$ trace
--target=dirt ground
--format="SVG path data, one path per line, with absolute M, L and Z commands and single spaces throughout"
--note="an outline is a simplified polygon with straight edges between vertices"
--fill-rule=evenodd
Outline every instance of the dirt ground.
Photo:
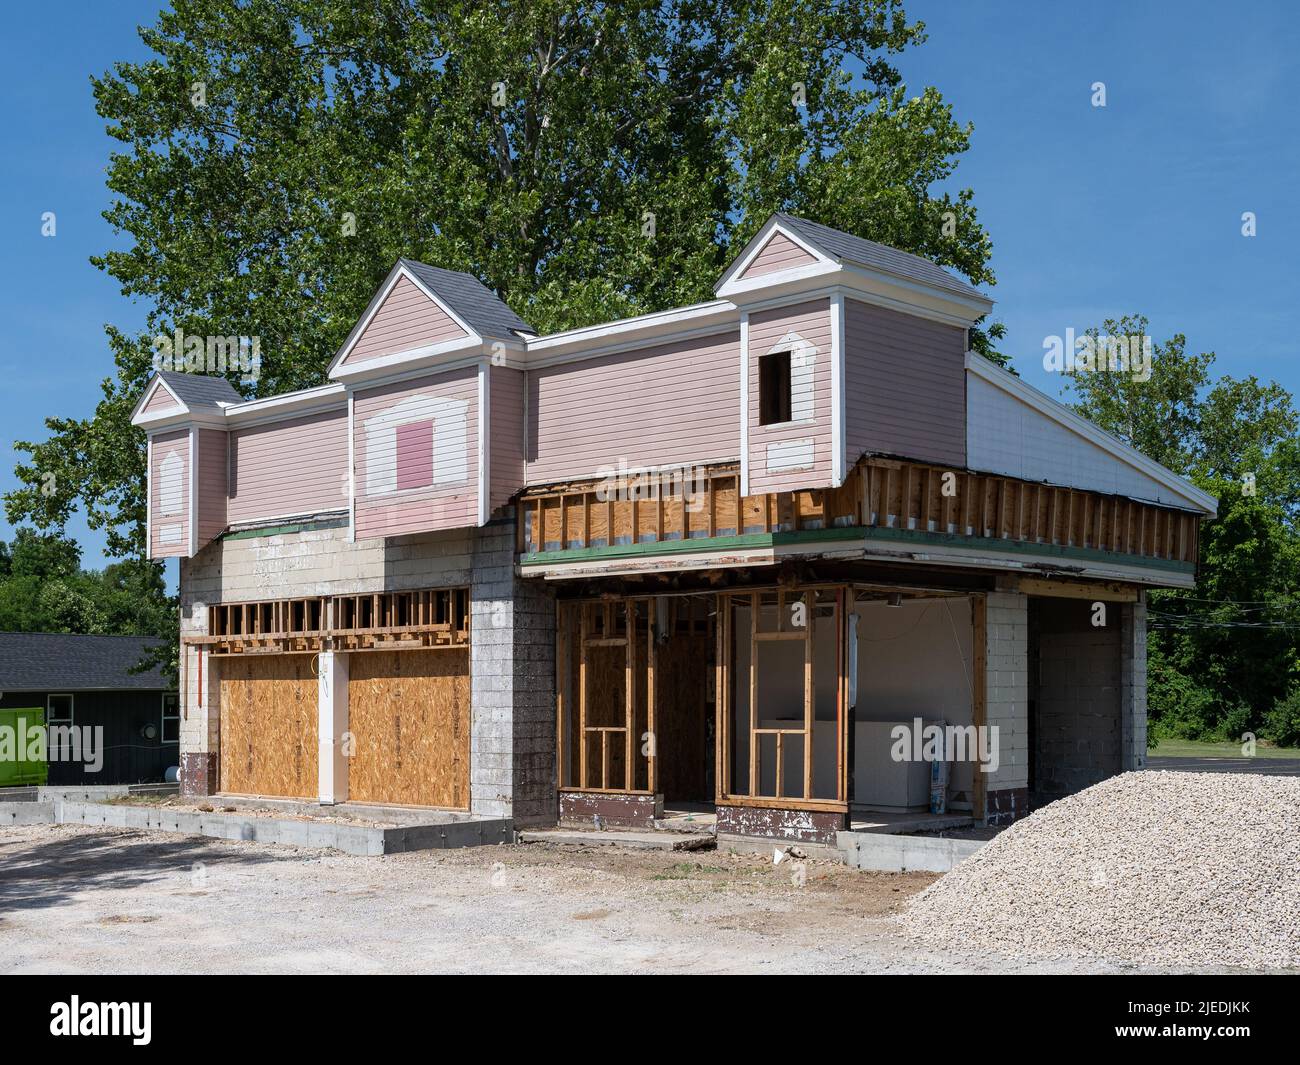
M 0 973 L 369 973 L 373 972 L 674 973 L 1037 972 L 1134 971 L 1092 962 L 1047 962 L 1001 957 L 970 947 L 936 952 L 904 937 L 891 919 L 908 897 L 935 879 L 931 874 L 874 874 L 816 861 L 773 865 L 770 857 L 711 852 L 688 854 L 532 844 L 366 858 L 321 851 L 73 825 L 42 825 L 0 829 Z

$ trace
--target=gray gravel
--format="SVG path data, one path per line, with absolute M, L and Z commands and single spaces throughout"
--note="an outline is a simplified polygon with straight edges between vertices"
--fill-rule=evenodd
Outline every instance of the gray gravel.
M 66 825 L 0 828 L 0 973 L 484 973 L 909 973 L 1100 972 L 1133 971 L 1132 965 L 1084 959 L 1035 959 L 921 943 L 904 935 L 894 919 L 907 897 L 934 881 L 933 874 L 866 873 L 819 861 L 773 864 L 769 855 L 629 851 L 611 847 L 502 846 L 368 858 L 260 844 Z
M 1033 956 L 1068 956 L 1176 966 L 1231 966 L 1258 969 L 1300 968 L 1300 780 L 1272 776 L 1149 771 L 1124 774 L 1049 805 L 1016 824 L 912 900 L 901 920 L 906 931 L 917 939 L 957 949 L 984 949 Z

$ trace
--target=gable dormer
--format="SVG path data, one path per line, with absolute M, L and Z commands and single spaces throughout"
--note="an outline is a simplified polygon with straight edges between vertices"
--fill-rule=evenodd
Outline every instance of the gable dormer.
M 226 378 L 161 369 L 152 377 L 130 419 L 147 433 L 147 502 L 148 554 L 150 558 L 191 557 L 225 529 L 228 462 L 226 411 L 242 402 L 239 394 Z
M 965 358 L 968 328 L 993 306 L 979 290 L 926 259 L 787 214 L 776 213 L 763 225 L 717 282 L 715 293 L 740 308 L 742 340 L 742 485 L 752 493 L 838 486 L 861 455 L 873 451 L 959 465 L 965 462 Z
M 533 330 L 481 282 L 469 275 L 403 259 L 396 264 L 331 364 L 330 376 L 347 387 L 352 478 L 350 505 L 356 538 L 383 537 L 485 524 L 493 509 L 523 487 L 523 341 Z

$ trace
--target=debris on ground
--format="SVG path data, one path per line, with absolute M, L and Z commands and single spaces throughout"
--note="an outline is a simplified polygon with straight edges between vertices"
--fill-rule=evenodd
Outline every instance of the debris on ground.
M 981 949 L 1054 957 L 1092 957 L 1152 964 L 1215 965 L 1280 968 L 1300 966 L 1300 779 L 1250 774 L 1145 772 L 1123 774 L 1045 806 L 1007 829 L 914 899 L 901 921 L 911 935 L 953 949 Z

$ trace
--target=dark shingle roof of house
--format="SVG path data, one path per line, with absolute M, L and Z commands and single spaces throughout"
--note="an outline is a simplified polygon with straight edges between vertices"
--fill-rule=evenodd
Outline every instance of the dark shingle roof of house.
M 140 661 L 147 646 L 160 644 L 160 640 L 146 637 L 81 635 L 48 633 L 0 633 L 0 691 L 54 692 L 103 689 L 171 690 L 176 682 L 164 678 L 161 672 L 130 673 L 130 669 Z
M 220 403 L 243 403 L 243 398 L 227 378 L 193 373 L 159 370 L 158 374 L 170 390 L 189 408 L 215 407 Z
M 476 332 L 483 336 L 508 337 L 514 332 L 535 333 L 534 329 L 516 314 L 485 285 L 468 273 L 447 270 L 404 258 L 400 262 L 441 299 Z
M 785 213 L 776 213 L 781 223 L 835 258 L 949 291 L 959 295 L 987 300 L 987 296 L 978 289 L 925 258 Z

